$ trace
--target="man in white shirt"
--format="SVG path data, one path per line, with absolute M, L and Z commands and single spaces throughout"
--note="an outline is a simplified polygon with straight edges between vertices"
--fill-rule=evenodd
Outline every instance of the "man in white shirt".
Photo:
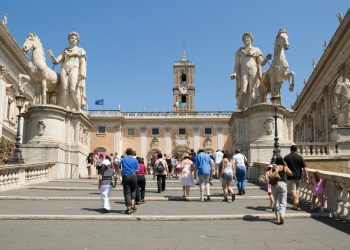
M 218 149 L 214 154 L 213 157 L 214 157 L 215 165 L 215 175 L 217 179 L 220 178 L 219 175 L 219 166 L 221 162 L 223 159 L 223 154 L 224 156 L 223 152 Z
M 239 191 L 238 195 L 243 195 L 245 194 L 246 184 L 246 177 L 248 162 L 246 156 L 240 153 L 240 149 L 238 149 L 235 151 L 235 155 L 233 157 L 234 162 L 235 160 L 236 171 L 237 187 Z

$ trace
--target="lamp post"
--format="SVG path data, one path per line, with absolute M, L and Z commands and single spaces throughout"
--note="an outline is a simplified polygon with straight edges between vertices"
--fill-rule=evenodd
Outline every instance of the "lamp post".
M 21 144 L 20 125 L 20 120 L 21 116 L 20 112 L 25 102 L 25 98 L 22 93 L 19 93 L 19 94 L 15 96 L 16 103 L 17 109 L 18 107 L 17 124 L 17 134 L 15 138 L 16 141 L 15 146 L 16 147 L 13 153 L 13 155 L 9 160 L 7 163 L 10 164 L 23 164 L 24 162 L 23 158 L 22 157 L 22 151 L 20 148 Z
M 279 157 L 280 157 L 279 141 L 278 135 L 277 120 L 278 116 L 277 115 L 278 105 L 274 104 L 273 106 L 274 110 L 274 115 L 275 127 L 275 131 L 274 146 L 273 155 L 271 159 L 271 164 L 275 163 L 276 158 Z

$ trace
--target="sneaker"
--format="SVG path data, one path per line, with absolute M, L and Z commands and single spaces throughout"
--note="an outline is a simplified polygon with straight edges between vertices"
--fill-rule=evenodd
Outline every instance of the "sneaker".
M 207 195 L 207 201 L 211 200 L 210 199 L 210 195 Z
M 280 225 L 284 224 L 284 218 L 281 218 L 279 222 Z
M 242 190 L 242 194 L 245 195 L 246 191 L 245 193 L 245 190 Z
M 127 214 L 131 214 L 131 210 L 129 209 L 128 209 L 124 212 Z
M 228 198 L 226 197 L 221 201 L 226 202 L 228 202 Z
M 235 201 L 235 194 L 231 194 L 232 202 Z
M 132 210 L 136 211 L 137 209 L 138 208 L 134 205 L 135 206 L 131 206 L 131 210 Z
M 104 208 L 102 208 L 102 213 L 108 213 L 110 211 L 108 209 Z

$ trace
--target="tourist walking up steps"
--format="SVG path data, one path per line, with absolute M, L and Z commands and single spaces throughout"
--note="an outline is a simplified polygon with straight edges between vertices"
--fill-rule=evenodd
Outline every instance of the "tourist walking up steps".
M 133 157 L 134 152 L 132 148 L 128 148 L 126 151 L 126 155 L 127 156 L 122 159 L 122 178 L 123 190 L 125 202 L 126 209 L 125 213 L 127 214 L 131 214 L 131 210 L 137 210 L 135 203 L 136 190 L 137 182 L 136 172 L 138 171 L 138 164 L 137 160 Z
M 305 175 L 305 180 L 308 180 L 308 174 L 306 169 L 306 165 L 302 156 L 301 156 L 297 153 L 297 149 L 296 145 L 292 145 L 290 148 L 290 154 L 284 157 L 284 160 L 291 171 L 292 171 L 293 175 L 287 178 L 288 182 L 288 190 L 291 192 L 292 196 L 293 210 L 299 210 L 299 196 L 300 182 L 302 178 L 303 174 L 303 170 Z
M 102 205 L 102 212 L 107 213 L 111 210 L 111 208 L 109 200 L 112 190 L 114 179 L 115 173 L 112 167 L 111 162 L 107 159 L 106 159 L 102 161 L 102 166 L 100 172 L 98 176 L 100 184 L 101 201 Z
M 270 182 L 269 181 L 268 177 L 272 174 L 272 170 L 273 166 L 271 165 L 269 165 L 269 166 L 266 170 L 265 174 L 266 186 L 267 191 L 270 202 L 270 206 L 269 206 L 272 211 L 274 211 L 274 200 L 272 192 L 272 186 Z
M 168 167 L 167 163 L 163 158 L 163 157 L 162 153 L 159 152 L 157 156 L 157 159 L 154 164 L 153 174 L 154 178 L 157 177 L 157 183 L 158 193 L 160 193 L 163 191 L 165 191 L 166 182 L 166 178 L 168 173 Z
M 139 169 L 137 172 L 137 180 L 136 195 L 136 199 L 135 201 L 137 205 L 144 203 L 145 193 L 146 180 L 145 175 L 147 171 L 145 165 L 144 166 L 144 161 L 142 158 L 138 157 L 135 159 L 137 159 L 139 167 Z
M 205 153 L 203 149 L 199 149 L 196 157 L 195 160 L 196 173 L 198 177 L 198 181 L 200 189 L 200 199 L 202 202 L 205 201 L 209 201 L 210 199 L 210 180 L 212 173 L 214 167 L 210 157 L 209 154 Z M 204 195 L 205 196 L 204 192 L 206 189 L 206 199 L 205 199 Z
M 94 165 L 94 160 L 93 153 L 89 153 L 89 154 L 86 160 L 87 164 L 88 178 L 91 179 L 92 173 L 91 169 Z
M 235 171 L 235 165 L 231 155 L 227 152 L 225 152 L 223 156 L 223 158 L 219 166 L 218 170 L 219 176 L 222 181 L 222 186 L 224 193 L 224 200 L 222 201 L 229 202 L 231 201 L 228 198 L 229 192 L 231 195 L 231 200 L 234 201 L 235 199 L 235 195 L 233 191 L 233 189 L 231 185 Z
M 246 174 L 248 169 L 247 169 L 249 165 L 247 159 L 245 155 L 241 154 L 240 149 L 236 149 L 235 154 L 233 157 L 234 163 L 235 161 L 236 171 L 237 186 L 239 193 L 238 191 L 238 195 L 243 195 L 245 194 L 246 184 Z
M 293 173 L 292 172 L 285 163 L 282 157 L 277 157 L 275 161 L 275 166 L 270 176 L 274 174 L 273 172 L 277 171 L 279 176 L 279 180 L 276 181 L 278 182 L 271 182 L 272 186 L 272 190 L 274 198 L 275 204 L 275 211 L 276 219 L 278 224 L 283 224 L 286 210 L 287 198 L 287 175 L 292 177 Z M 272 180 L 270 177 L 268 179 Z
M 194 185 L 194 180 L 193 173 L 195 170 L 195 168 L 192 161 L 191 162 L 191 157 L 188 155 L 184 155 L 182 161 L 182 170 L 179 175 L 179 178 L 181 182 L 181 184 L 183 188 L 183 197 L 185 201 L 188 201 L 189 199 L 190 187 L 193 187 Z

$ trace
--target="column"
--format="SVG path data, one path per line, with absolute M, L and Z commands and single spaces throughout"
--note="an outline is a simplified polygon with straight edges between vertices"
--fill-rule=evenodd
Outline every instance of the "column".
M 141 157 L 146 158 L 147 154 L 147 128 L 145 127 L 141 127 L 140 132 L 140 151 L 141 149 L 140 155 Z
M 326 86 L 324 89 L 324 112 L 325 112 L 324 116 L 325 118 L 323 122 L 324 122 L 325 132 L 324 130 L 325 136 L 325 141 L 328 142 L 329 142 L 329 129 L 328 131 L 329 125 L 329 94 L 326 93 L 334 93 L 329 90 L 328 91 Z
M 121 131 L 121 127 L 120 125 L 115 127 L 115 152 L 117 152 L 120 157 L 123 154 L 122 149 L 122 144 Z
M 2 136 L 3 122 L 4 116 L 6 111 L 5 110 L 6 106 L 7 108 L 6 101 L 6 83 L 4 79 L 4 77 L 7 73 L 8 72 L 5 66 L 1 65 L 0 66 L 0 137 Z
M 312 130 L 313 134 L 313 142 L 317 142 L 318 140 L 317 134 L 316 131 L 317 113 L 316 115 L 316 103 L 315 101 L 312 105 L 312 124 L 313 132 Z
M 171 144 L 171 129 L 169 128 L 165 128 L 164 131 L 164 152 L 168 155 L 169 153 L 170 155 L 172 151 Z
M 224 141 L 223 128 L 217 128 L 217 149 L 218 149 L 222 150 L 224 146 Z
M 198 128 L 193 128 L 193 147 L 196 152 L 200 147 L 200 129 Z

